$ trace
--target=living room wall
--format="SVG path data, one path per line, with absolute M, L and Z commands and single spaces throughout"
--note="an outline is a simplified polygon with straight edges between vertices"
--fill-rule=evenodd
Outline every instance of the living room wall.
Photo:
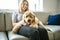
M 45 12 L 57 12 L 57 2 L 58 4 L 57 0 L 43 0 L 43 8 Z M 60 1 L 60 0 L 59 0 L 59 1 Z
M 60 0 L 58 0 L 58 4 L 57 5 L 58 7 L 57 8 L 59 9 L 57 10 L 59 14 L 60 12 Z

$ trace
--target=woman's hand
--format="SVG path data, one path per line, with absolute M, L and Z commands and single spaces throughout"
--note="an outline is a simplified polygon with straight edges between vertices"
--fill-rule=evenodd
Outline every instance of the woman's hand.
M 18 29 L 22 26 L 22 21 L 21 21 L 17 23 L 16 24 L 13 28 L 12 31 L 13 33 L 17 33 Z

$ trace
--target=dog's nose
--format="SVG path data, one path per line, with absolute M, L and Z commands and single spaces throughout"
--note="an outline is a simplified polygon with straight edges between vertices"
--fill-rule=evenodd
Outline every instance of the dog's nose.
M 29 18 L 28 22 L 32 21 L 30 20 Z

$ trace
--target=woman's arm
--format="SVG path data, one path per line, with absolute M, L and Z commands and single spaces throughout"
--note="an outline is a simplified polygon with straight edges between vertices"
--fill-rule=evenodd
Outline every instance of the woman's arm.
M 16 20 L 17 22 L 17 13 L 13 13 L 12 16 L 12 23 L 13 27 L 17 24 Z
M 13 28 L 16 24 L 17 26 L 16 20 L 17 19 L 13 20 L 12 21 Z
M 17 33 L 18 30 L 21 26 L 20 22 L 16 23 L 17 22 L 12 22 L 14 27 L 13 26 L 12 32 Z
M 17 16 L 15 15 L 18 15 L 14 13 L 12 16 L 12 23 L 13 27 L 12 32 L 16 33 L 20 27 L 21 26 L 20 22 L 16 22 L 17 20 Z
M 35 19 L 37 23 L 43 27 L 44 27 L 44 24 L 36 17 Z
M 35 19 L 37 24 L 38 24 L 43 27 L 47 30 L 48 30 L 50 29 L 46 28 L 44 24 L 36 17 Z
M 46 27 L 45 26 L 40 20 L 39 21 L 37 17 L 36 16 L 36 22 L 47 30 L 50 30 Z
M 18 29 L 20 28 L 22 24 L 21 25 L 22 21 L 21 21 L 17 23 L 15 22 L 17 21 L 13 20 L 12 23 L 14 27 L 13 26 L 12 32 L 17 33 Z

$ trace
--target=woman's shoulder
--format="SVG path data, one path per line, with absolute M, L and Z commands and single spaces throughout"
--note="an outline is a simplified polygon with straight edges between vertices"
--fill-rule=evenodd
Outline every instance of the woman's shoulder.
M 17 15 L 23 15 L 23 13 L 15 12 L 12 14 L 16 16 Z

